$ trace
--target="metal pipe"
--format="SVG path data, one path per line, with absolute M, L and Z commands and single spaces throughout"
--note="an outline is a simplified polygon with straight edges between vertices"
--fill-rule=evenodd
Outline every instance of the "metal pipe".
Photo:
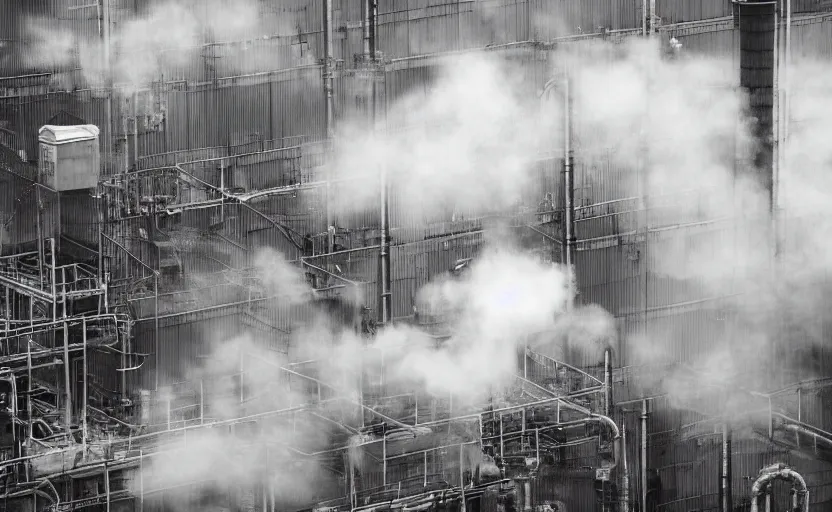
M 608 347 L 604 353 L 604 389 L 605 405 L 604 414 L 611 417 L 612 397 L 611 384 L 612 380 L 611 373 L 611 351 Z
M 200 402 L 199 406 L 200 414 L 200 424 L 203 425 L 204 423 L 204 380 L 200 378 Z
M 363 0 L 362 4 L 363 16 L 363 21 L 362 25 L 363 31 L 363 56 L 366 63 L 371 59 L 371 27 L 370 27 L 372 15 L 372 6 L 373 0 Z
M 732 433 L 729 425 L 726 421 L 722 426 L 723 434 L 722 439 L 721 498 L 721 512 L 733 512 L 732 483 Z
M 759 502 L 761 495 L 765 494 L 766 502 L 766 510 L 770 510 L 770 485 L 773 480 L 779 479 L 788 481 L 792 483 L 793 489 L 802 503 L 802 512 L 809 512 L 808 490 L 805 481 L 801 475 L 784 464 L 778 463 L 762 468 L 752 487 L 752 491 L 751 512 L 758 512 L 759 508 Z
M 387 166 L 382 166 L 380 174 L 381 213 L 380 246 L 380 279 L 381 283 L 380 298 L 380 312 L 379 320 L 383 325 L 387 325 L 390 321 L 392 316 L 391 305 L 390 250 L 389 207 L 389 194 L 388 173 Z
M 334 82 L 333 21 L 333 5 L 332 0 L 324 0 L 324 33 L 325 61 L 323 69 L 323 73 L 325 104 L 325 137 L 330 142 L 334 136 Z M 334 218 L 331 197 L 331 183 L 333 176 L 331 163 L 327 166 L 326 187 L 326 215 L 327 237 L 327 252 L 332 254 L 334 246 Z
M 65 397 L 65 417 L 66 435 L 68 439 L 70 436 L 70 428 L 72 421 L 72 401 L 70 385 L 71 381 L 70 376 L 69 341 L 68 325 L 65 321 L 63 325 L 64 337 L 64 365 L 65 369 L 64 373 Z
M 812 437 L 816 445 L 818 440 L 823 442 L 832 447 L 832 439 L 823 436 L 806 428 L 796 424 L 788 424 L 783 427 L 796 433 L 797 434 L 803 434 Z
M 43 281 L 44 277 L 43 272 L 43 265 L 44 261 L 43 248 L 42 227 L 41 220 L 41 202 L 40 187 L 36 184 L 35 186 L 36 202 L 35 206 L 36 212 L 37 247 L 38 251 L 38 260 L 39 278 L 40 288 L 43 288 Z
M 27 455 L 28 455 L 33 435 L 32 406 L 32 370 L 31 347 L 32 340 L 30 335 L 27 339 L 27 374 L 28 378 L 27 395 L 27 411 L 28 433 L 26 447 L 27 445 Z
M 649 14 L 650 18 L 649 25 L 649 35 L 653 36 L 656 32 L 654 23 L 656 16 L 656 0 L 650 0 L 650 9 Z
M 461 497 L 460 500 L 460 512 L 465 512 L 466 510 L 465 487 L 463 467 L 463 463 L 464 445 L 460 443 L 459 448 L 459 466 L 460 488 Z
M 525 478 L 523 483 L 524 505 L 524 512 L 530 512 L 532 511 L 530 478 Z
M 86 318 L 82 322 L 82 341 L 83 345 L 82 358 L 82 407 L 81 411 L 82 417 L 82 435 L 83 457 L 86 458 L 87 440 L 87 407 L 88 403 L 87 372 L 87 354 L 86 350 L 87 346 Z
M 53 322 L 57 321 L 57 304 L 56 279 L 56 265 L 55 242 L 55 238 L 50 238 L 51 260 L 51 273 L 50 271 L 51 279 L 52 310 L 52 320 Z
M 649 464 L 648 455 L 648 403 L 645 398 L 642 402 L 642 412 L 640 417 L 641 423 L 641 436 L 640 434 L 641 447 L 641 510 L 647 512 L 648 471 L 647 469 Z
M 564 161 L 563 165 L 564 173 L 565 205 L 565 218 L 564 263 L 569 273 L 567 305 L 567 312 L 572 310 L 575 296 L 573 268 L 573 258 L 576 241 L 574 230 L 574 186 L 572 134 L 572 100 L 570 86 L 570 80 L 567 75 L 562 81 L 564 106 Z
M 155 361 L 154 376 L 154 391 L 158 391 L 159 387 L 159 300 L 158 277 L 158 272 L 154 272 L 154 357 Z
M 387 482 L 387 452 L 386 435 L 385 431 L 382 438 L 382 446 L 383 468 L 383 485 L 386 486 Z
M 630 484 L 629 469 L 627 461 L 626 445 L 626 424 L 622 424 L 622 436 L 620 462 L 621 460 L 621 490 L 619 499 L 621 512 L 629 512 L 629 490 Z
M 138 114 L 137 110 L 138 94 L 134 89 L 133 96 L 133 150 L 134 156 L 133 160 L 134 168 L 138 169 L 139 156 L 138 141 Z M 137 176 L 136 187 L 136 211 L 140 212 L 140 203 L 141 199 L 140 194 L 138 177 Z
M 106 512 L 110 512 L 110 486 L 109 471 L 108 466 L 106 460 L 104 463 L 104 481 L 106 501 Z M 103 0 L 106 2 L 107 0 Z

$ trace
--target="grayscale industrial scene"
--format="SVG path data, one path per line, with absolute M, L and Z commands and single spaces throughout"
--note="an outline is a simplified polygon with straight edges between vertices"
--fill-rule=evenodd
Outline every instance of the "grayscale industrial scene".
M 832 512 L 832 0 L 0 0 L 0 512 Z

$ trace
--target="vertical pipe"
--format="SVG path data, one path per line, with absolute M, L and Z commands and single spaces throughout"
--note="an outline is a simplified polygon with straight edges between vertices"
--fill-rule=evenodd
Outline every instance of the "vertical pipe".
M 540 467 L 540 461 L 539 432 L 539 428 L 535 428 L 535 451 L 536 461 L 537 467 Z
M 564 122 L 564 161 L 563 159 L 565 200 L 564 263 L 569 274 L 567 305 L 567 311 L 572 311 L 575 294 L 574 286 L 575 286 L 573 271 L 573 257 L 575 241 L 574 226 L 574 187 L 572 133 L 572 101 L 569 76 L 563 80 Z
M 369 62 L 371 58 L 371 30 L 372 6 L 373 0 L 362 0 L 363 21 L 362 25 L 363 31 L 363 56 L 365 63 Z
M 138 170 L 139 157 L 138 134 L 138 109 L 137 105 L 138 99 L 138 94 L 136 90 L 133 93 L 133 148 L 133 165 L 136 170 Z M 140 206 L 141 196 L 139 192 L 139 183 L 137 177 L 137 188 L 136 201 L 137 199 L 136 211 L 140 212 Z
M 610 416 L 612 404 L 612 393 L 611 384 L 612 380 L 611 373 L 611 351 L 608 347 L 604 353 L 604 378 L 605 416 Z
M 43 253 L 43 242 L 41 216 L 41 200 L 40 185 L 35 183 L 36 205 L 35 203 L 36 217 L 37 247 L 38 253 L 39 280 L 41 289 L 43 286 L 43 281 L 44 277 L 43 272 L 43 264 L 45 259 Z
M 68 323 L 63 321 L 64 341 L 64 363 L 65 407 L 65 422 L 67 439 L 70 437 L 70 426 L 72 422 L 72 401 L 70 385 L 71 381 L 70 376 L 69 341 L 68 328 Z
M 52 320 L 54 323 L 57 319 L 57 300 L 56 277 L 56 265 L 55 242 L 55 238 L 50 238 L 51 262 L 51 270 L 50 274 L 51 278 L 52 310 Z
M 27 338 L 27 375 L 28 379 L 27 394 L 27 417 L 28 427 L 27 450 L 27 455 L 29 455 L 29 449 L 33 435 L 32 406 L 31 400 L 32 394 L 32 370 L 31 347 L 32 340 L 30 335 Z
M 143 512 L 144 494 L 143 468 L 143 453 L 141 449 L 139 452 L 140 461 L 139 459 L 139 512 Z
M 461 496 L 460 507 L 460 512 L 465 512 L 466 510 L 465 485 L 464 481 L 463 462 L 463 451 L 464 445 L 460 443 L 459 448 L 459 467 L 460 489 Z
M 155 362 L 154 377 L 155 382 L 153 390 L 158 391 L 159 383 L 159 370 L 160 372 L 159 363 L 159 293 L 158 272 L 154 272 L 154 358 Z
M 104 465 L 104 485 L 105 489 L 106 509 L 105 507 L 106 512 L 110 512 L 111 497 L 110 494 L 110 485 L 109 470 L 107 462 L 105 460 Z
M 622 426 L 621 433 L 622 437 L 620 446 L 621 474 L 621 480 L 620 495 L 619 499 L 621 512 L 629 512 L 629 491 L 630 485 L 629 468 L 627 458 L 626 422 L 622 420 Z
M 653 36 L 656 32 L 655 28 L 656 10 L 656 0 L 650 0 L 650 7 L 649 14 L 650 18 L 649 23 L 649 35 Z
M 245 393 L 244 389 L 245 385 L 245 377 L 244 379 L 245 372 L 244 368 L 245 356 L 245 352 L 241 350 L 240 353 L 240 403 L 243 404 L 245 400 Z
M 424 468 L 424 479 L 423 486 L 427 486 L 428 469 L 427 462 L 427 451 L 425 451 L 424 453 L 423 451 L 424 461 L 423 460 Z
M 648 19 L 649 15 L 648 8 L 648 0 L 642 0 L 642 36 L 646 38 L 648 31 Z
M 130 323 L 127 322 L 124 334 L 121 336 L 116 325 L 116 335 L 117 339 L 123 339 L 121 361 L 122 368 L 129 368 L 128 355 L 130 351 L 130 342 L 131 330 Z M 125 398 L 128 396 L 127 371 L 120 371 L 121 377 L 121 387 L 122 393 Z
M 325 54 L 324 77 L 325 111 L 325 133 L 327 141 L 331 143 L 334 136 L 334 92 L 333 82 L 334 78 L 333 47 L 333 0 L 324 0 L 324 38 Z M 327 253 L 332 253 L 334 246 L 334 218 L 331 197 L 332 166 L 331 161 L 327 167 L 326 194 L 327 239 Z
M 733 512 L 732 483 L 731 479 L 732 475 L 732 447 L 731 430 L 729 425 L 726 421 L 722 426 L 723 431 L 722 442 L 722 487 L 721 491 L 722 499 L 721 508 L 722 512 Z
M 524 512 L 532 512 L 531 488 L 530 483 L 530 478 L 526 477 L 523 483 L 524 505 Z
M 113 82 L 111 68 L 111 62 L 110 47 L 111 43 L 110 18 L 110 9 L 109 0 L 102 0 L 102 18 L 100 26 L 101 30 L 100 34 L 103 40 L 102 67 L 104 71 L 104 83 L 107 90 L 106 115 L 107 129 L 106 134 L 105 147 L 107 150 L 107 165 L 111 165 L 112 153 L 113 135 L 112 112 L 113 90 Z
M 391 320 L 390 259 L 389 204 L 389 196 L 388 171 L 385 165 L 381 170 L 380 175 L 381 212 L 381 225 L 380 234 L 381 238 L 380 249 L 381 290 L 380 299 L 380 315 L 379 320 L 383 325 L 387 325 Z
M 642 410 L 640 418 L 641 422 L 641 433 L 640 437 L 641 445 L 641 500 L 642 503 L 641 510 L 647 511 L 648 474 L 648 466 L 649 462 L 648 455 L 648 405 L 646 399 L 642 401 Z
M 499 436 L 500 444 L 500 454 L 501 460 L 504 456 L 504 447 L 503 424 L 503 416 L 501 413 L 499 416 L 499 426 L 500 438 Z
M 383 435 L 383 485 L 386 486 L 387 482 L 387 452 L 386 435 L 386 431 Z
M 204 424 L 204 379 L 200 379 L 200 424 Z
M 83 456 L 86 457 L 87 439 L 87 409 L 88 399 L 87 376 L 88 371 L 87 366 L 87 329 L 86 319 L 82 319 L 82 406 L 81 410 L 82 426 L 82 434 Z

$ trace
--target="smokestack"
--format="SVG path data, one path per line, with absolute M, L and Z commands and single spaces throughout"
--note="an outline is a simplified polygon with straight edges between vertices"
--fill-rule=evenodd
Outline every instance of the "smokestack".
M 776 2 L 757 0 L 734 0 L 734 24 L 740 28 L 740 86 L 748 92 L 750 103 L 750 113 L 756 120 L 753 134 L 758 142 L 754 157 L 754 166 L 760 183 L 768 193 L 770 201 L 773 197 L 774 171 L 774 98 Z

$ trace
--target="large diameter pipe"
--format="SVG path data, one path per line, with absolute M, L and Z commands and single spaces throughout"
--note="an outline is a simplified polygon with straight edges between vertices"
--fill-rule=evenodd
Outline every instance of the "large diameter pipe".
M 770 485 L 774 479 L 779 479 L 789 481 L 792 483 L 795 494 L 795 507 L 802 506 L 801 511 L 808 512 L 809 508 L 808 491 L 805 481 L 801 475 L 784 464 L 778 463 L 765 467 L 761 470 L 757 479 L 752 486 L 752 491 L 751 512 L 759 512 L 759 502 L 761 497 L 765 497 L 767 510 L 769 508 L 770 490 Z

